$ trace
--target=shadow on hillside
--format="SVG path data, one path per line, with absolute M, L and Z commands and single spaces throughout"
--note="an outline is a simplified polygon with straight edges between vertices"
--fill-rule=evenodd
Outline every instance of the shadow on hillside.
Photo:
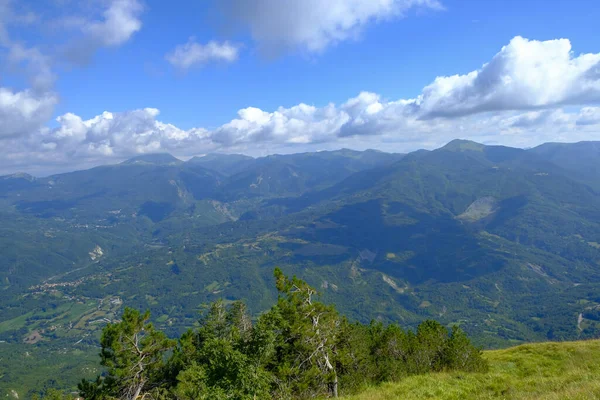
M 303 239 L 312 243 L 320 243 L 322 247 L 327 246 L 345 247 L 349 249 L 344 257 L 359 257 L 361 251 L 368 250 L 362 261 L 361 267 L 375 269 L 395 277 L 417 284 L 426 281 L 455 282 L 468 280 L 497 271 L 503 267 L 505 262 L 503 258 L 496 255 L 487 248 L 480 246 L 476 237 L 461 223 L 451 215 L 433 215 L 416 211 L 410 207 L 398 202 L 386 204 L 381 200 L 371 200 L 366 202 L 344 206 L 339 210 L 323 217 L 316 223 L 292 233 L 294 237 Z M 340 255 L 324 260 L 322 255 L 314 255 L 313 262 L 318 263 L 324 261 L 340 261 Z M 403 257 L 395 257 L 398 254 L 410 255 Z

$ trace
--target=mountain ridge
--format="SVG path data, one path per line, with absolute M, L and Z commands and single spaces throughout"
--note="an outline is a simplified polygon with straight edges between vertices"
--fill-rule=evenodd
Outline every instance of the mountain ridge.
M 125 304 L 154 311 L 172 332 L 190 323 L 199 304 L 221 297 L 231 300 L 244 298 L 256 313 L 273 298 L 270 272 L 274 266 L 307 279 L 352 319 L 379 318 L 413 326 L 429 316 L 447 324 L 460 323 L 477 342 L 493 348 L 514 341 L 588 337 L 600 333 L 600 301 L 600 219 L 600 195 L 595 186 L 599 174 L 577 175 L 576 170 L 594 164 L 593 156 L 569 169 L 559 166 L 553 160 L 569 159 L 575 150 L 567 144 L 547 156 L 545 152 L 454 141 L 439 149 L 402 154 L 348 151 L 305 153 L 257 158 L 216 155 L 202 161 L 174 163 L 168 156 L 34 179 L 0 179 L 0 215 L 5 223 L 0 230 L 0 265 L 10 266 L 0 270 L 0 316 L 17 329 L 0 330 L 0 340 L 21 340 L 21 330 L 35 331 L 43 319 L 24 320 L 19 295 L 28 297 L 27 313 L 35 313 L 51 300 L 60 308 L 67 303 L 50 299 L 50 292 L 29 289 L 55 281 L 62 284 L 78 282 L 77 286 L 59 286 L 63 296 L 78 298 L 118 296 Z M 236 161 L 247 163 L 242 171 L 234 172 Z M 66 330 L 58 339 L 72 335 Z
M 187 163 L 192 164 L 205 161 L 211 161 L 221 158 L 228 158 L 240 160 L 256 160 L 272 158 L 283 158 L 314 154 L 342 154 L 346 153 L 355 154 L 394 154 L 403 156 L 409 154 L 416 155 L 442 149 L 449 151 L 481 149 L 487 147 L 499 147 L 503 148 L 521 150 L 532 153 L 542 152 L 550 148 L 564 148 L 576 146 L 582 148 L 590 148 L 597 152 L 600 152 L 600 141 L 558 142 L 548 142 L 532 147 L 524 149 L 501 145 L 487 145 L 474 141 L 466 139 L 454 139 L 444 145 L 436 149 L 432 150 L 418 149 L 407 153 L 391 153 L 375 149 L 367 149 L 362 151 L 346 148 L 342 148 L 335 150 L 327 150 L 312 152 L 306 152 L 283 154 L 273 154 L 261 157 L 254 157 L 238 153 L 209 153 L 199 156 L 193 156 L 186 161 L 182 161 L 171 154 L 164 152 L 150 153 L 138 155 L 125 160 L 115 165 L 124 164 L 126 165 L 138 163 L 157 164 L 182 164 Z M 18 171 L 10 174 L 0 175 L 0 179 L 14 177 L 27 176 L 39 179 L 40 177 L 33 176 L 27 173 Z M 82 169 L 51 175 L 53 176 L 66 174 L 86 170 Z M 100 165 L 103 166 L 109 166 L 114 164 Z

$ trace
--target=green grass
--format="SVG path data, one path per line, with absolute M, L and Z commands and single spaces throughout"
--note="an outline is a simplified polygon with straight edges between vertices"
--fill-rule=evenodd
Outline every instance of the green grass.
M 63 325 L 80 320 L 85 315 L 96 310 L 97 306 L 96 302 L 90 302 L 83 304 L 70 302 L 64 303 L 55 308 L 49 308 L 45 311 L 40 309 L 33 311 L 27 313 L 9 320 L 0 322 L 0 333 L 16 330 L 26 327 L 30 332 L 37 329 L 51 326 L 52 325 Z
M 353 400 L 430 399 L 596 399 L 600 398 L 600 340 L 578 342 L 528 344 L 503 350 L 487 351 L 483 354 L 490 364 L 490 372 L 477 374 L 461 373 L 443 373 L 409 377 L 398 383 L 388 383 L 379 387 L 371 388 L 361 394 L 345 399 Z
M 33 311 L 6 321 L 0 322 L 0 333 L 12 330 L 17 330 L 21 328 L 26 325 L 27 319 L 35 314 Z

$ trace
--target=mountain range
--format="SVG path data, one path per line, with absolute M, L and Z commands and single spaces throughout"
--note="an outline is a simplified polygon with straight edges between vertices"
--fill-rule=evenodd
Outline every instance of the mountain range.
M 244 299 L 256 314 L 274 300 L 272 270 L 277 266 L 308 281 L 351 319 L 397 321 L 409 328 L 430 317 L 448 325 L 459 324 L 476 342 L 487 347 L 501 347 L 516 342 L 597 337 L 600 331 L 600 143 L 549 143 L 527 150 L 456 140 L 439 149 L 402 154 L 345 150 L 252 158 L 241 155 L 212 154 L 183 161 L 168 154 L 142 155 L 119 164 L 39 178 L 20 173 L 0 178 L 0 339 L 13 346 L 36 346 L 47 349 L 68 346 L 87 351 L 95 347 L 99 326 L 117 317 L 122 305 L 150 309 L 161 327 L 175 334 L 196 320 L 205 303 L 217 299 Z

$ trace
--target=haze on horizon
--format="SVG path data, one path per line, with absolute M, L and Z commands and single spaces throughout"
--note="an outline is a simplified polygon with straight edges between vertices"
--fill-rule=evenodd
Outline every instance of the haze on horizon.
M 70 168 L 66 166 L 56 171 L 48 170 L 41 170 L 39 174 L 32 173 L 21 171 L 14 171 L 0 176 L 9 177 L 24 174 L 32 176 L 36 178 L 44 178 L 49 176 L 85 170 L 97 167 L 115 165 L 125 163 L 130 163 L 138 159 L 146 161 L 151 159 L 155 156 L 164 157 L 162 156 L 172 157 L 174 162 L 180 162 L 185 163 L 194 159 L 209 156 L 242 156 L 257 159 L 272 156 L 283 156 L 301 154 L 313 154 L 325 152 L 352 151 L 362 152 L 371 151 L 392 154 L 407 154 L 423 150 L 435 150 L 449 145 L 454 142 L 466 141 L 463 139 L 455 139 L 441 146 L 429 149 L 419 148 L 403 152 L 399 152 L 387 151 L 370 148 L 362 149 L 336 148 L 329 150 L 317 150 L 309 152 L 297 151 L 279 152 L 268 153 L 265 155 L 253 155 L 241 153 L 228 153 L 214 152 L 181 157 L 178 157 L 168 152 L 145 153 L 134 155 L 128 158 L 118 159 L 109 158 L 96 164 L 78 166 L 74 168 Z M 530 149 L 534 147 L 525 147 L 524 150 Z M 540 143 L 541 146 L 550 142 Z M 476 142 L 466 140 L 472 143 Z M 586 143 L 584 141 L 577 143 Z M 485 143 L 477 143 L 485 145 Z

